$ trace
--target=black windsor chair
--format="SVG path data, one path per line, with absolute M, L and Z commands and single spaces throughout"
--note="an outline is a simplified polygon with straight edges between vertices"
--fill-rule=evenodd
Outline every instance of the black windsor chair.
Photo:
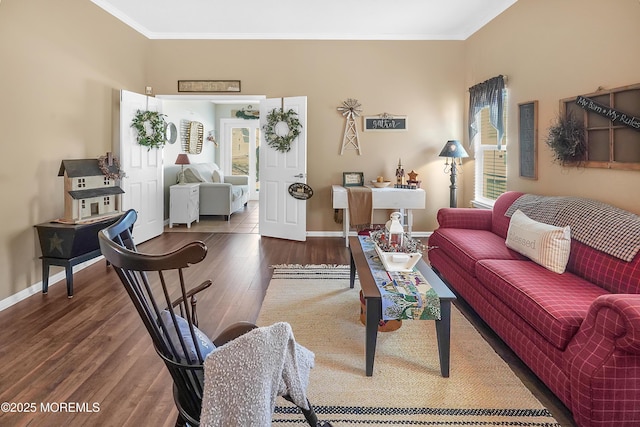
M 133 210 L 128 210 L 119 221 L 100 231 L 98 237 L 101 250 L 108 263 L 112 265 L 128 293 L 152 340 L 156 351 L 165 364 L 173 380 L 173 397 L 179 413 L 175 426 L 198 426 L 202 404 L 204 374 L 203 363 L 207 354 L 216 347 L 224 344 L 257 327 L 253 323 L 239 322 L 227 328 L 211 342 L 197 327 L 196 294 L 210 287 L 213 283 L 209 280 L 189 290 L 185 282 L 184 269 L 203 260 L 208 252 L 204 242 L 194 241 L 172 252 L 161 254 L 147 254 L 138 252 L 131 233 L 138 214 Z M 310 426 L 330 426 L 330 423 L 319 423 L 313 407 L 309 404 L 309 410 L 300 408 Z M 151 280 L 157 275 L 159 280 Z

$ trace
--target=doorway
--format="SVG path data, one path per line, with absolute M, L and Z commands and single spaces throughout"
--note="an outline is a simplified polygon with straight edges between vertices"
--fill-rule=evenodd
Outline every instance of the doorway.
M 258 200 L 260 188 L 259 169 L 259 154 L 261 135 L 259 120 L 233 119 L 220 119 L 220 166 L 225 174 L 230 175 L 249 175 L 249 182 L 250 200 Z

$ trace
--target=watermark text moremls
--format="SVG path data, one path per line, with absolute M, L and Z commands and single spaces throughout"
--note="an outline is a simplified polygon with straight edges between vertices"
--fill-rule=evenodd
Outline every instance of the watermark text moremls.
M 40 412 L 51 412 L 55 413 L 59 412 L 68 413 L 85 413 L 100 412 L 100 404 L 97 402 L 90 403 L 88 402 L 44 402 L 40 404 Z

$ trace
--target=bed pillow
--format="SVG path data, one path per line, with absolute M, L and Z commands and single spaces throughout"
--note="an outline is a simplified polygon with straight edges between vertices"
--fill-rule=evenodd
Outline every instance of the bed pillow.
M 551 271 L 561 274 L 565 271 L 569 257 L 571 241 L 570 234 L 570 227 L 557 227 L 532 220 L 519 210 L 516 210 L 512 215 L 507 235 L 506 246 L 526 256 L 537 263 Z
M 163 310 L 160 315 L 162 321 L 167 329 L 169 339 L 173 344 L 179 357 L 183 362 L 187 360 L 179 339 L 178 333 L 182 336 L 189 355 L 192 361 L 198 361 L 196 349 L 192 338 L 187 320 L 177 315 L 176 318 L 178 329 L 177 333 L 172 319 L 168 310 Z M 200 330 L 194 326 L 194 331 L 203 360 L 212 351 L 216 348 L 212 341 Z

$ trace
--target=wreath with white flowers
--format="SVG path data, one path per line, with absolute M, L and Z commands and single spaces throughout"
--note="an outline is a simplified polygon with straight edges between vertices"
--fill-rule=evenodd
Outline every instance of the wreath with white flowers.
M 301 133 L 302 126 L 298 118 L 298 115 L 292 108 L 285 112 L 281 107 L 271 110 L 267 116 L 267 122 L 263 128 L 268 145 L 278 151 L 285 153 L 291 150 L 291 144 Z
M 137 110 L 130 126 L 137 131 L 137 142 L 141 145 L 148 147 L 149 151 L 152 148 L 162 148 L 166 142 L 166 127 L 167 125 L 164 119 L 164 115 L 158 112 Z

